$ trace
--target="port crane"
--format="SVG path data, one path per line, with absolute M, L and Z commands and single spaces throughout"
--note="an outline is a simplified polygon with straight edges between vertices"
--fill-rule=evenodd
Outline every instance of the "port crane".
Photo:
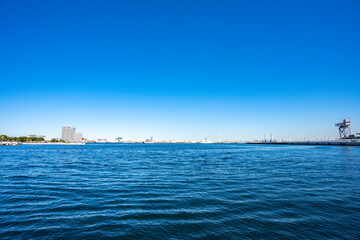
M 343 122 L 337 123 L 334 125 L 339 128 L 339 133 L 340 139 L 342 139 L 347 138 L 351 136 L 351 128 L 350 130 L 351 120 L 349 119 L 344 119 Z

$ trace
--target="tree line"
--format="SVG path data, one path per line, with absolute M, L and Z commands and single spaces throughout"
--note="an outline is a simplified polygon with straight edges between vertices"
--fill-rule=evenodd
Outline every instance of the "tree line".
M 24 136 L 16 137 L 12 137 L 5 135 L 0 135 L 0 141 L 18 142 L 44 142 L 45 140 L 44 138 L 40 137 L 28 137 Z M 62 140 L 58 140 L 54 138 L 49 142 L 65 142 Z

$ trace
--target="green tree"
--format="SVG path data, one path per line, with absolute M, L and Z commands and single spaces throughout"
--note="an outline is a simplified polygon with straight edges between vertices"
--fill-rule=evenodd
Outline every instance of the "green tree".
M 18 137 L 17 140 L 17 141 L 22 142 L 28 142 L 29 140 L 29 138 L 24 136 L 20 136 L 22 137 Z
M 4 141 L 8 141 L 8 136 L 6 135 L 0 135 L 0 140 Z

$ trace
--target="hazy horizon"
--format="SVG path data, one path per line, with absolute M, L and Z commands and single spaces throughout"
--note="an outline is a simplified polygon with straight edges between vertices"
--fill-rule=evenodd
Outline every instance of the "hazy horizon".
M 141 2 L 95 1 L 1 1 L 0 6 L 0 71 L 0 134 L 15 136 L 34 134 L 42 134 L 51 137 L 61 137 L 61 126 L 73 126 L 88 139 L 124 137 L 124 139 L 143 140 L 152 136 L 157 140 L 183 139 L 188 140 L 249 140 L 269 138 L 271 133 L 275 139 L 314 139 L 335 138 L 339 135 L 334 124 L 348 117 L 352 120 L 352 132 L 360 132 L 360 8 L 359 1 L 332 2 L 328 1 L 252 1 L 248 2 L 232 1 L 211 2 L 195 1 L 170 2 L 162 1 Z

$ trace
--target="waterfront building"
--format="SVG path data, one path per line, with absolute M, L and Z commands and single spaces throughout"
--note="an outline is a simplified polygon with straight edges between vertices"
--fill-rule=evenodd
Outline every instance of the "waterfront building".
M 146 143 L 154 143 L 154 139 L 152 136 L 150 139 L 146 139 L 145 142 Z
M 82 133 L 75 133 L 75 137 L 74 141 L 77 142 L 83 141 L 82 140 Z
M 44 138 L 47 136 L 41 135 L 31 134 L 27 136 L 30 138 L 35 137 L 40 138 Z
M 47 142 L 49 142 L 53 139 L 57 139 L 54 137 L 44 137 L 44 140 Z
M 61 139 L 65 141 L 74 141 L 75 139 L 75 127 L 63 126 L 62 129 L 62 134 Z

